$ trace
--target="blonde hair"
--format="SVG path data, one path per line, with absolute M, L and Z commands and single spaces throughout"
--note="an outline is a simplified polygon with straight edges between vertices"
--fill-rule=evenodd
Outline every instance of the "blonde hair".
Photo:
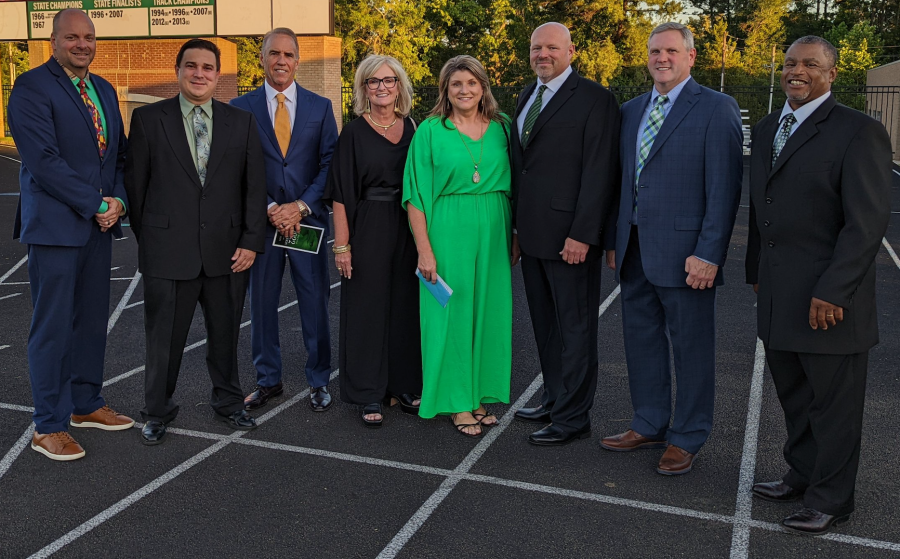
M 451 76 L 458 71 L 469 71 L 481 85 L 483 92 L 481 103 L 481 113 L 488 119 L 502 123 L 500 108 L 491 92 L 486 70 L 478 60 L 468 55 L 459 55 L 447 61 L 441 70 L 439 80 L 439 94 L 436 104 L 428 116 L 439 116 L 443 124 L 448 119 L 453 109 L 449 99 L 449 84 Z
M 398 90 L 397 104 L 395 110 L 402 117 L 408 116 L 412 107 L 413 88 L 407 74 L 398 60 L 393 57 L 382 55 L 371 54 L 364 59 L 358 67 L 355 75 L 353 89 L 353 111 L 358 116 L 366 112 L 368 99 L 366 94 L 367 88 L 365 81 L 372 77 L 383 65 L 387 65 L 394 73 L 400 82 L 396 86 Z

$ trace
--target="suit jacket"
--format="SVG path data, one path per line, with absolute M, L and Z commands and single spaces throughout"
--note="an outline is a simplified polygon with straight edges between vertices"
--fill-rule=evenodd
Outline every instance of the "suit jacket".
M 128 205 L 123 184 L 126 140 L 116 94 L 109 82 L 92 73 L 90 79 L 97 93 L 106 119 L 107 151 L 101 160 L 92 118 L 80 95 L 63 69 L 53 57 L 46 63 L 21 75 L 9 99 L 8 114 L 10 128 L 22 160 L 20 182 L 21 193 L 12 238 L 20 238 L 22 243 L 58 246 L 84 246 L 89 238 L 94 219 L 104 196 L 119 197 Z M 122 236 L 121 226 L 117 222 L 110 230 L 117 238 Z
M 129 214 L 132 228 L 139 243 L 139 267 L 143 274 L 164 279 L 183 280 L 197 278 L 202 269 L 208 277 L 231 274 L 231 258 L 238 247 L 262 253 L 265 246 L 266 212 L 263 159 L 259 138 L 253 115 L 213 99 L 213 131 L 205 185 L 201 185 L 186 137 L 178 96 L 135 109 L 132 118 L 125 184 L 131 205 Z
M 890 139 L 882 124 L 864 114 L 836 103 L 832 94 L 792 133 L 775 164 L 771 163 L 773 142 L 779 127 L 780 111 L 766 116 L 753 128 L 750 176 L 750 215 L 746 275 L 747 283 L 758 284 L 758 335 L 769 349 L 819 354 L 851 354 L 866 351 L 878 342 L 875 290 L 875 259 L 890 219 L 891 153 Z M 812 330 L 807 321 L 812 296 L 844 308 L 844 320 L 826 330 Z
M 329 225 L 328 210 L 322 202 L 330 164 L 338 134 L 331 101 L 297 85 L 297 104 L 290 142 L 286 157 L 282 155 L 274 130 L 274 126 L 268 110 L 264 85 L 231 101 L 232 105 L 251 112 L 255 115 L 265 159 L 266 184 L 269 203 L 281 204 L 301 200 L 310 208 L 311 213 L 302 223 L 325 228 L 327 233 Z M 267 222 L 269 237 L 275 236 L 275 228 Z
M 573 72 L 543 109 L 533 127 L 527 148 L 522 148 L 517 119 L 537 85 L 533 82 L 519 96 L 513 123 L 511 143 L 513 214 L 522 253 L 542 259 L 558 260 L 567 237 L 591 245 L 599 245 L 604 221 L 614 203 L 619 178 L 618 153 L 619 109 L 615 98 L 606 88 Z
M 665 119 L 648 155 L 640 175 L 637 215 L 642 265 L 646 276 L 653 285 L 664 287 L 686 287 L 685 260 L 692 255 L 721 266 L 713 284 L 722 286 L 724 278 L 721 268 L 725 263 L 740 197 L 743 170 L 742 149 L 743 136 L 738 105 L 731 97 L 701 86 L 691 78 L 687 82 Z M 607 247 L 616 249 L 617 279 L 631 234 L 636 162 L 636 149 L 641 118 L 650 100 L 651 91 L 624 104 L 622 108 L 621 155 L 622 170 L 621 191 L 615 235 L 605 240 Z

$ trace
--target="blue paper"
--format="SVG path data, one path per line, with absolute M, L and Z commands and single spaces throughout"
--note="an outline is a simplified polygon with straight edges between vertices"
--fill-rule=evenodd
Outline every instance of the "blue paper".
M 421 274 L 420 270 L 416 269 L 416 274 L 422 283 L 442 307 L 446 307 L 453 291 L 439 275 L 437 275 L 437 283 L 433 284 L 429 281 Z

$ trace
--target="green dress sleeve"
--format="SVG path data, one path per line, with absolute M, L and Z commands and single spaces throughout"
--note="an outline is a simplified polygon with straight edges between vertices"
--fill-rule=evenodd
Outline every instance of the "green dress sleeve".
M 408 152 L 403 181 L 403 191 L 401 203 L 404 209 L 410 204 L 425 214 L 427 227 L 430 231 L 433 203 L 439 192 L 434 192 L 441 186 L 435 184 L 435 171 L 433 159 L 432 132 L 433 119 L 428 119 L 419 126 L 413 138 Z

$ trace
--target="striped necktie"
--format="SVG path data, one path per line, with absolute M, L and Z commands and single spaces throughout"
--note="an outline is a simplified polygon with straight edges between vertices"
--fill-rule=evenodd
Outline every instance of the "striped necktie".
M 87 85 L 84 79 L 79 79 L 77 84 L 81 97 L 87 108 L 92 119 L 98 144 L 100 158 L 104 157 L 107 147 L 107 141 L 101 118 L 98 109 L 88 94 L 87 89 Z
M 784 117 L 782 126 L 774 142 L 772 154 L 772 164 L 774 164 L 791 134 L 793 126 L 796 121 L 796 118 L 793 113 L 790 113 Z
M 665 118 L 664 106 L 668 100 L 667 95 L 659 95 L 650 113 L 646 124 L 642 134 L 638 159 L 636 164 L 634 190 L 634 206 L 637 206 L 638 191 L 639 187 L 638 181 L 642 170 L 645 164 L 655 139 L 659 132 Z
M 197 169 L 200 180 L 201 186 L 205 185 L 205 181 L 207 172 L 207 167 L 210 154 L 210 146 L 208 128 L 202 117 L 203 111 L 202 106 L 195 106 L 193 113 L 193 123 L 195 135 L 195 142 L 197 161 Z
M 522 130 L 521 142 L 523 149 L 527 146 L 530 140 L 530 134 L 542 108 L 542 96 L 547 87 L 546 85 L 541 85 L 538 89 L 537 94 L 525 117 Z

